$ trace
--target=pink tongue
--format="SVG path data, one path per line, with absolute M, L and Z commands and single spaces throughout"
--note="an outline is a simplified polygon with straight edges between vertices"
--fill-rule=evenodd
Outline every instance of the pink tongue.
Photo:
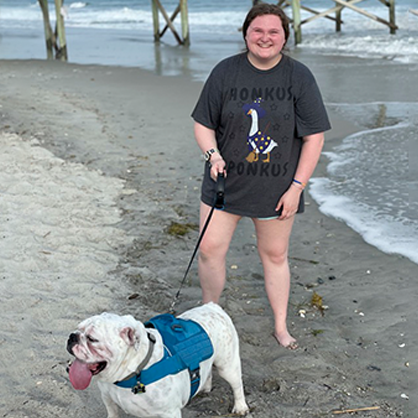
M 69 369 L 69 377 L 71 382 L 73 386 L 76 390 L 82 390 L 86 389 L 89 385 L 93 376 L 87 364 L 80 361 L 76 359 L 72 364 Z

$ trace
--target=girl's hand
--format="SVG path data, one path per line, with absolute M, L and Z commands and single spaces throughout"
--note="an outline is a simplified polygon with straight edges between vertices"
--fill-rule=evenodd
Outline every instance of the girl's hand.
M 282 207 L 282 212 L 278 219 L 281 220 L 285 220 L 290 218 L 294 216 L 297 212 L 299 205 L 300 200 L 300 196 L 303 190 L 300 188 L 292 184 L 289 188 L 283 195 L 279 201 L 276 207 L 276 211 L 279 211 Z
M 218 173 L 224 173 L 224 174 L 226 178 L 226 172 L 225 168 L 226 164 L 221 155 L 217 153 L 215 154 L 214 154 L 210 160 L 210 175 L 212 179 L 216 182 L 218 177 Z

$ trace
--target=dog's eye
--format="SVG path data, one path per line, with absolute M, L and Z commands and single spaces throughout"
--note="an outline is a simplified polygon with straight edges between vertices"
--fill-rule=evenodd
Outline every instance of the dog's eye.
M 87 340 L 92 343 L 97 343 L 98 341 L 98 340 L 89 335 L 86 335 Z

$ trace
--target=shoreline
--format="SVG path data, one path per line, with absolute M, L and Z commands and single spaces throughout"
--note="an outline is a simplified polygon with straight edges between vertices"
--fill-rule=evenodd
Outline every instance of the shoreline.
M 104 408 L 93 385 L 87 392 L 73 392 L 65 372 L 65 364 L 69 357 L 65 351 L 65 338 L 87 312 L 94 314 L 99 307 L 122 314 L 130 313 L 142 320 L 167 310 L 176 291 L 196 241 L 196 233 L 192 231 L 182 237 L 171 236 L 166 231 L 172 222 L 197 224 L 202 164 L 198 147 L 194 144 L 190 114 L 202 86 L 186 77 L 159 77 L 147 71 L 129 68 L 66 64 L 42 61 L 2 61 L 0 100 L 2 113 L 0 130 L 18 133 L 26 143 L 35 135 L 41 145 L 68 164 L 79 164 L 89 172 L 102 172 L 105 178 L 123 180 L 125 189 L 114 200 L 121 217 L 115 226 L 126 234 L 126 244 L 112 247 L 119 260 L 98 283 L 92 295 L 81 289 L 75 304 L 71 297 L 64 302 L 67 313 L 60 323 L 62 296 L 52 290 L 45 307 L 58 321 L 48 339 L 33 338 L 26 343 L 17 331 L 0 329 L 0 340 L 7 345 L 11 338 L 25 346 L 22 364 L 28 364 L 34 356 L 38 365 L 24 381 L 18 376 L 13 362 L 4 365 L 5 374 L 13 383 L 3 391 L 7 394 L 0 405 L 8 417 L 22 418 L 37 409 L 42 417 L 77 417 L 88 408 L 90 416 L 102 416 Z M 280 348 L 271 336 L 272 318 L 266 297 L 251 224 L 245 219 L 239 224 L 228 258 L 228 284 L 221 303 L 233 319 L 240 337 L 245 388 L 253 417 L 315 417 L 331 415 L 332 410 L 377 406 L 379 410 L 367 412 L 363 416 L 411 417 L 418 405 L 415 381 L 418 331 L 414 321 L 415 299 L 412 290 L 418 266 L 399 256 L 385 254 L 365 243 L 359 235 L 340 222 L 322 215 L 311 197 L 307 196 L 307 212 L 296 219 L 290 250 L 292 283 L 289 319 L 290 330 L 300 342 L 302 348 L 293 353 Z M 185 418 L 227 414 L 231 390 L 215 375 L 215 389 L 209 394 L 195 399 L 182 413 Z M 201 300 L 195 264 L 178 303 L 178 313 L 195 305 Z M 326 148 L 332 147 L 357 128 L 340 116 L 331 114 L 334 131 L 327 135 Z M 50 335 L 50 325 L 40 314 L 35 324 L 29 319 L 24 330 L 30 336 L 36 331 Z M 332 85 L 323 86 L 328 74 L 323 62 L 314 70 L 327 97 L 335 94 Z M 310 305 L 313 292 L 317 292 L 328 307 L 323 313 Z M 14 297 L 24 301 L 31 289 L 15 289 Z M 326 158 L 322 157 L 315 175 L 326 173 Z M 12 403 L 14 386 L 19 388 L 23 395 Z M 47 358 L 42 354 L 46 343 L 50 344 Z M 91 296 L 102 301 L 97 305 L 91 306 Z M 64 293 L 68 285 L 65 281 L 60 287 Z M 18 314 L 10 311 L 10 321 Z M 401 394 L 410 395 L 407 402 Z M 37 375 L 43 368 L 42 379 Z

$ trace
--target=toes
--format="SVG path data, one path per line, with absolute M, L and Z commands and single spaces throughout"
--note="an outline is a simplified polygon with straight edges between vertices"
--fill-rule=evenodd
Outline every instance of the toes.
M 287 346 L 284 347 L 290 350 L 297 350 L 299 347 L 298 343 L 296 341 L 292 341 L 294 342 L 290 342 Z
M 293 338 L 288 334 L 286 336 L 282 336 L 282 338 L 281 338 L 275 333 L 273 333 L 273 335 L 279 344 L 281 346 L 290 350 L 295 350 L 300 347 L 299 346 L 296 340 Z

